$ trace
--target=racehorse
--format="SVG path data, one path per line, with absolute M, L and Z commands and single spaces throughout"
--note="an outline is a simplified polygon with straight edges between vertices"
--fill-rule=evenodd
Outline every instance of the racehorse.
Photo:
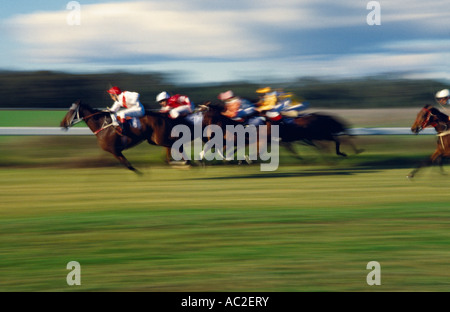
M 222 113 L 225 109 L 225 105 L 223 101 L 208 101 L 199 106 L 198 109 L 203 115 L 202 126 L 206 130 L 208 126 L 215 125 L 221 128 L 223 135 L 223 151 L 218 151 L 224 159 L 225 158 L 224 153 L 228 142 L 227 140 L 229 133 L 226 126 L 231 126 L 235 127 L 242 124 L 242 123 L 229 118 L 223 115 Z M 207 131 L 205 134 L 205 139 L 206 141 L 211 139 L 211 133 Z M 251 143 L 248 136 L 245 136 L 245 144 L 248 145 Z M 234 135 L 234 141 L 238 143 L 237 134 L 236 132 Z M 257 150 L 259 149 L 259 145 L 260 141 L 255 142 L 257 145 Z M 267 140 L 271 136 L 269 131 L 267 134 Z M 246 161 L 250 162 L 248 157 L 246 154 Z M 238 147 L 237 146 L 233 148 L 236 151 Z M 257 134 L 259 138 L 259 133 L 257 133 Z
M 443 159 L 450 156 L 450 124 L 449 117 L 431 105 L 425 105 L 419 112 L 411 128 L 411 131 L 416 134 L 428 127 L 434 127 L 437 133 L 438 138 L 437 143 L 437 147 L 433 154 L 427 159 L 419 164 L 407 177 L 412 179 L 420 169 L 425 166 L 430 166 L 434 164 L 438 164 L 442 173 L 444 173 L 443 168 Z
M 321 113 L 312 113 L 294 118 L 292 124 L 290 123 L 280 124 L 280 135 L 282 142 L 287 143 L 288 147 L 291 151 L 290 143 L 297 141 L 303 141 L 314 146 L 315 146 L 314 141 L 330 141 L 334 142 L 336 155 L 346 157 L 347 155 L 340 150 L 341 144 L 341 136 L 350 136 L 347 125 L 342 121 L 334 117 Z M 363 150 L 356 147 L 352 141 L 348 140 L 348 142 L 351 146 L 356 154 L 360 154 Z
M 167 157 L 169 157 L 169 152 L 172 145 L 177 139 L 171 136 L 171 131 L 174 126 L 181 123 L 179 121 L 170 119 L 160 113 L 148 111 L 140 120 L 141 128 L 135 128 L 128 124 L 125 124 L 123 133 L 119 133 L 112 123 L 111 112 L 92 108 L 88 105 L 76 100 L 72 105 L 60 124 L 66 130 L 70 127 L 80 122 L 84 121 L 92 132 L 96 135 L 99 146 L 104 150 L 111 153 L 122 164 L 129 169 L 137 173 L 141 173 L 135 169 L 122 153 L 122 151 L 137 145 L 146 140 L 149 144 L 161 146 L 165 147 L 167 151 Z
M 306 115 L 294 118 L 293 123 L 278 123 L 279 127 L 279 136 L 283 145 L 290 151 L 295 153 L 291 143 L 298 141 L 302 141 L 310 145 L 317 147 L 313 141 L 331 141 L 335 143 L 336 154 L 344 157 L 348 156 L 340 150 L 341 143 L 340 136 L 345 135 L 349 136 L 348 131 L 348 127 L 341 121 L 329 115 L 318 113 L 312 113 Z M 203 116 L 204 126 L 210 124 L 217 124 L 223 128 L 227 125 L 233 125 L 237 123 L 226 117 L 221 114 L 224 108 L 223 103 L 219 102 L 206 102 L 203 106 L 204 115 Z M 364 150 L 358 149 L 350 140 L 349 142 L 356 154 L 360 153 Z M 270 128 L 272 124 L 270 121 L 265 121 L 268 128 L 267 138 L 270 136 Z

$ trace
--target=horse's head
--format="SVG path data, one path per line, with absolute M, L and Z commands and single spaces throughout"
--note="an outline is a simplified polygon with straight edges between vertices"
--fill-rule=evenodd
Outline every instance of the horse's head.
M 431 126 L 435 128 L 442 124 L 446 125 L 448 122 L 448 116 L 442 113 L 437 109 L 430 105 L 427 105 L 421 109 L 417 115 L 416 119 L 411 128 L 411 131 L 416 134 L 417 134 L 424 129 Z
M 64 117 L 59 126 L 66 130 L 70 127 L 77 123 L 81 121 L 80 114 L 79 112 L 81 103 L 80 100 L 78 100 L 72 104 L 67 113 Z
M 221 113 L 224 111 L 225 105 L 222 101 L 207 101 L 200 105 L 199 106 L 199 111 L 202 112 L 203 116 L 203 124 L 207 125 L 219 123 L 221 119 L 225 118 Z
M 196 110 L 198 112 L 204 113 L 208 111 L 209 111 L 210 107 L 211 101 L 207 101 L 199 105 L 198 106 Z

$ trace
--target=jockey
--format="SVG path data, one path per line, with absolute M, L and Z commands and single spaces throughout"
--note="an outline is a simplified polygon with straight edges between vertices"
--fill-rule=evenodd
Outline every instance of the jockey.
M 157 95 L 156 100 L 161 106 L 160 112 L 167 113 L 170 118 L 175 119 L 179 117 L 184 117 L 192 113 L 192 109 L 193 105 L 190 100 L 188 96 L 178 94 L 170 96 L 165 90 Z
M 450 90 L 448 89 L 444 89 L 439 91 L 435 94 L 435 96 L 436 102 L 441 105 L 445 105 L 450 104 Z
M 260 94 L 260 100 L 258 104 L 257 110 L 261 112 L 265 112 L 265 116 L 271 121 L 280 122 L 282 121 L 289 122 L 293 120 L 292 118 L 299 117 L 299 112 L 309 107 L 309 103 L 306 102 L 293 104 L 291 99 L 292 95 L 281 91 L 274 91 L 269 87 L 256 90 L 257 93 Z M 290 118 L 283 118 L 284 116 L 287 117 L 292 117 Z
M 256 126 L 263 123 L 263 118 L 258 116 L 252 116 L 256 111 L 255 105 L 249 101 L 236 96 L 234 94 L 231 90 L 227 91 L 219 94 L 218 99 L 225 103 L 225 111 L 221 114 L 235 121 L 240 122 L 244 122 L 248 117 L 248 124 L 252 124 Z
M 126 122 L 126 117 L 141 117 L 145 115 L 145 110 L 143 106 L 139 100 L 139 93 L 126 91 L 121 91 L 121 89 L 117 87 L 113 87 L 106 91 L 110 94 L 111 99 L 114 100 L 114 104 L 109 110 L 114 113 L 117 113 L 117 118 L 122 124 Z M 117 122 L 113 121 L 114 126 L 118 126 Z M 125 108 L 118 113 L 117 112 L 121 108 Z

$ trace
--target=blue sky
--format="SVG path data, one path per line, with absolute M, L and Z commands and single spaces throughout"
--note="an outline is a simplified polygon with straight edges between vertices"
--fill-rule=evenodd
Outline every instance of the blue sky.
M 369 1 L 361 0 L 280 0 L 276 1 L 254 0 L 191 0 L 109 1 L 79 0 L 80 10 L 67 9 L 68 1 L 19 1 L 2 1 L 0 9 L 0 69 L 21 70 L 57 70 L 77 72 L 89 72 L 123 70 L 133 72 L 155 71 L 169 73 L 179 82 L 197 83 L 237 80 L 265 81 L 290 79 L 305 76 L 333 78 L 347 78 L 399 72 L 406 77 L 419 78 L 450 79 L 450 5 L 447 0 L 434 0 L 378 1 L 381 25 L 368 25 L 367 16 L 374 10 L 366 8 Z M 80 25 L 73 25 L 74 18 L 79 12 Z

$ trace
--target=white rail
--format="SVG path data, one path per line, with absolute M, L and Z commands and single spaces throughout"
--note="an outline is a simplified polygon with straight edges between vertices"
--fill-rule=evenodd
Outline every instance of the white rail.
M 94 135 L 87 127 L 80 127 L 70 128 L 66 131 L 58 127 L 0 127 L 0 136 L 81 136 Z M 412 135 L 410 128 L 394 127 L 389 128 L 353 128 L 348 132 L 353 135 L 361 136 L 370 135 Z M 420 133 L 428 135 L 432 134 L 436 134 L 435 130 L 431 128 L 427 128 Z

